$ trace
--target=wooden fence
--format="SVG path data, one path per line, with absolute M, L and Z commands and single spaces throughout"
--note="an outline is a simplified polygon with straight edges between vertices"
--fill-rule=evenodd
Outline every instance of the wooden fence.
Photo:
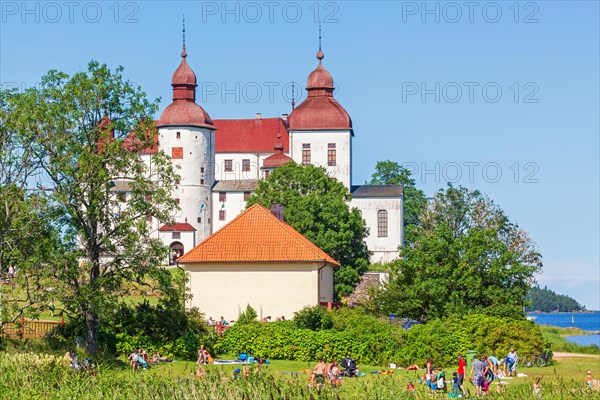
M 18 322 L 6 323 L 2 323 L 0 327 L 0 336 L 22 339 L 22 340 L 34 338 L 34 339 L 43 338 L 49 335 L 57 328 L 65 323 L 63 318 L 61 321 L 49 321 L 27 320 L 22 316 Z

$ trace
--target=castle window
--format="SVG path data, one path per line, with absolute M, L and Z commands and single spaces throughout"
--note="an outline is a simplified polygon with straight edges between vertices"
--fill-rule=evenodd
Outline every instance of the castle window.
M 310 143 L 303 143 L 302 146 L 302 164 L 305 165 L 310 164 L 311 162 L 311 156 Z
M 183 147 L 173 147 L 172 150 L 172 159 L 183 159 Z
M 220 221 L 224 221 L 226 218 L 226 210 L 219 210 L 219 219 Z
M 329 149 L 328 152 L 328 166 L 336 166 L 336 150 L 334 149 Z
M 242 171 L 250 171 L 250 160 L 248 159 L 243 159 L 242 162 Z
M 204 173 L 205 172 L 205 168 L 203 167 L 201 167 L 200 170 L 201 173 Z
M 201 217 L 198 217 L 197 220 L 198 223 L 201 223 L 202 222 Z
M 200 182 L 201 185 L 204 185 L 205 182 L 204 179 L 201 179 Z
M 233 171 L 233 164 L 232 160 L 224 160 L 224 171 L 230 172 Z
M 146 216 L 146 221 L 148 222 L 152 222 L 152 217 L 153 219 L 152 215 L 148 214 Z
M 118 191 L 117 196 L 118 201 L 123 202 L 127 201 L 126 200 L 126 193 L 124 192 L 119 192 Z
M 219 192 L 219 202 L 225 202 L 226 200 L 226 192 Z
M 181 138 L 181 133 L 180 132 L 176 132 L 176 138 L 179 139 Z
M 172 239 L 181 239 L 181 233 L 179 232 L 172 232 Z
M 243 195 L 243 196 L 245 203 L 248 199 L 251 193 L 252 192 L 246 191 L 245 191 Z
M 178 205 L 180 204 L 180 199 L 178 198 L 173 199 L 175 200 L 175 204 Z
M 379 210 L 378 213 L 378 237 L 388 237 L 388 217 L 387 210 Z
M 179 185 L 180 183 L 180 179 L 175 179 L 175 185 Z

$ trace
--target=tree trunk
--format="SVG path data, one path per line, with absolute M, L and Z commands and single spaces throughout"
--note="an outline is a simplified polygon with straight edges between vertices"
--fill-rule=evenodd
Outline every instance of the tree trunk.
M 86 344 L 86 351 L 90 354 L 95 354 L 98 349 L 98 340 L 99 322 L 99 318 L 97 314 L 93 312 L 85 312 L 85 319 L 87 331 Z

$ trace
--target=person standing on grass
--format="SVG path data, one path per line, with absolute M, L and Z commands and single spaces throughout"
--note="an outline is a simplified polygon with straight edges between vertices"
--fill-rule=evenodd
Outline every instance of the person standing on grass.
M 433 360 L 431 356 L 427 359 L 426 368 L 426 381 L 427 387 L 433 390 L 434 390 L 432 386 L 433 365 Z
M 483 382 L 484 378 L 483 378 L 485 371 L 486 367 L 484 363 L 480 360 L 476 354 L 473 358 L 472 366 L 469 378 L 474 376 L 474 380 L 473 382 L 476 388 L 477 396 L 481 396 L 482 394 Z
M 457 380 L 458 387 L 459 387 L 461 392 L 464 393 L 465 391 L 463 386 L 464 378 L 465 374 L 466 362 L 462 356 L 458 354 L 457 358 L 458 358 Z

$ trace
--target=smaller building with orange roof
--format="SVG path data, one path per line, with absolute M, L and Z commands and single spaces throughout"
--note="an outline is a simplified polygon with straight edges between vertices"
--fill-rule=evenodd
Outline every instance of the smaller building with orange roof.
M 333 270 L 339 263 L 267 209 L 259 205 L 253 205 L 222 228 L 178 259 L 179 264 L 183 264 L 190 279 L 189 284 L 192 296 L 187 306 L 197 307 L 208 316 L 215 318 L 223 316 L 228 320 L 235 320 L 248 304 L 255 308 L 260 319 L 271 315 L 273 320 L 282 316 L 288 319 L 305 306 L 311 306 L 333 302 Z

